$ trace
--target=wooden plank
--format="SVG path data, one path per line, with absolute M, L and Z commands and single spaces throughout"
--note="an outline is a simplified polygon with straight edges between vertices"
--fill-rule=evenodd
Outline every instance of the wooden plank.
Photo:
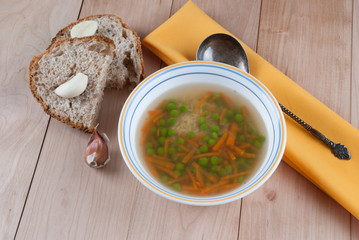
M 15 234 L 25 201 L 47 126 L 49 118 L 32 96 L 28 86 L 28 67 L 32 57 L 41 53 L 48 45 L 53 34 L 69 19 L 76 19 L 81 1 L 63 1 L 60 5 L 53 1 L 6 1 L 2 0 L 0 14 L 0 101 L 1 105 L 0 112 L 0 150 L 1 154 L 0 165 L 0 239 L 12 239 Z M 60 10 L 63 4 L 70 8 L 66 11 Z
M 100 130 L 107 133 L 111 141 L 109 145 L 111 157 L 111 162 L 103 169 L 97 170 L 87 167 L 83 162 L 85 150 L 90 135 L 71 128 L 55 120 L 51 120 L 46 138 L 26 206 L 17 236 L 20 239 L 126 239 L 134 205 L 140 185 L 127 168 L 122 159 L 117 140 L 117 127 L 119 115 L 123 104 L 129 94 L 129 90 L 106 90 L 100 114 Z M 130 26 L 142 36 L 148 34 L 161 20 L 168 17 L 170 10 L 171 2 L 160 2 L 154 1 L 147 3 L 140 1 L 114 1 L 85 1 L 82 8 L 81 17 L 98 13 L 113 13 L 118 15 Z M 147 51 L 144 51 L 146 74 L 149 74 L 160 66 L 160 61 Z M 60 27 L 65 26 L 73 20 L 69 20 Z
M 352 29 L 353 33 L 352 32 L 353 37 L 352 44 L 352 67 L 351 65 L 352 73 L 352 79 L 351 100 L 351 124 L 357 128 L 359 128 L 359 92 L 358 94 L 359 88 L 359 68 L 358 70 L 359 62 L 359 0 L 353 0 L 353 25 Z M 359 220 L 352 216 L 351 219 L 351 233 L 352 237 L 351 240 L 359 240 Z
M 262 5 L 257 52 L 295 81 L 346 119 L 349 120 L 350 114 L 350 99 L 347 93 L 350 91 L 350 68 L 351 22 L 351 1 L 287 1 L 283 0 L 273 1 L 262 0 Z M 350 215 L 347 211 L 283 162 L 279 167 L 271 179 L 255 192 L 243 200 L 240 232 L 239 239 L 350 239 Z

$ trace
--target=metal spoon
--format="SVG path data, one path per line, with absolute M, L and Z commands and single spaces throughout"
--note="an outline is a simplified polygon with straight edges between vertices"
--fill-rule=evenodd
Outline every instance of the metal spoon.
M 200 45 L 197 51 L 197 60 L 212 61 L 225 63 L 236 67 L 243 71 L 249 73 L 249 65 L 247 56 L 242 46 L 236 39 L 231 36 L 227 34 L 220 33 L 216 33 L 206 38 Z M 337 158 L 349 160 L 351 156 L 345 146 L 340 144 L 336 144 L 327 138 L 321 133 L 317 130 L 313 128 L 298 117 L 289 110 L 279 103 L 281 110 L 311 133 L 313 135 L 325 143 L 329 147 L 331 148 L 332 152 Z

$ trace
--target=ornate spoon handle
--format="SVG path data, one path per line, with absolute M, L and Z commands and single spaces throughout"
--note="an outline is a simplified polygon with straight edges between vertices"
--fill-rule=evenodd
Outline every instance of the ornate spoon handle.
M 345 146 L 340 144 L 336 144 L 327 138 L 321 133 L 317 130 L 313 128 L 294 114 L 289 110 L 279 103 L 280 106 L 283 112 L 285 113 L 294 120 L 302 126 L 307 130 L 313 135 L 322 141 L 329 147 L 331 148 L 332 152 L 337 158 L 342 159 L 348 160 L 351 159 L 351 155 L 349 154 L 348 150 Z

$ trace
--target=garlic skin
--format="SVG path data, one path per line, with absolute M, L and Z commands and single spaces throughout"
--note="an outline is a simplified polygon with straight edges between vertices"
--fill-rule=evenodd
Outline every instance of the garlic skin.
M 109 140 L 106 134 L 102 134 L 105 136 L 101 136 L 101 134 L 97 132 L 97 127 L 95 127 L 93 134 L 92 134 L 87 147 L 85 157 L 85 163 L 89 166 L 93 168 L 100 168 L 106 165 L 110 160 L 109 151 L 107 143 Z

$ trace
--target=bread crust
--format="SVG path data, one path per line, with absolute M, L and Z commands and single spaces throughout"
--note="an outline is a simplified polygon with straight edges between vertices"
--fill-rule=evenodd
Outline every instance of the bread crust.
M 73 122 L 68 118 L 63 117 L 59 115 L 52 111 L 51 112 L 50 106 L 46 105 L 42 98 L 39 95 L 36 88 L 34 76 L 36 69 L 38 68 L 40 59 L 45 55 L 49 53 L 52 49 L 62 45 L 66 42 L 74 42 L 78 41 L 87 42 L 101 42 L 110 46 L 113 50 L 115 46 L 114 42 L 110 39 L 106 37 L 102 36 L 88 36 L 90 37 L 78 38 L 71 38 L 55 42 L 38 56 L 34 56 L 31 61 L 29 67 L 29 83 L 30 89 L 33 95 L 36 99 L 41 105 L 45 112 L 54 118 L 55 118 L 66 124 L 83 131 L 92 133 L 94 131 L 94 127 L 87 127 L 82 124 L 78 123 L 77 124 Z M 114 53 L 112 49 L 112 54 Z
M 123 22 L 121 18 L 116 15 L 112 14 L 100 14 L 96 15 L 93 15 L 82 18 L 68 25 L 59 31 L 54 38 L 52 38 L 50 46 L 47 48 L 50 48 L 53 44 L 57 42 L 61 35 L 62 37 L 66 32 L 70 31 L 71 28 L 81 22 L 84 21 L 105 16 L 113 17 L 119 20 L 122 26 L 127 29 L 131 31 L 136 37 L 136 51 L 140 57 L 141 72 L 139 82 L 140 82 L 145 78 L 144 69 L 144 62 L 142 53 L 141 42 L 139 37 L 137 33 L 126 24 Z

